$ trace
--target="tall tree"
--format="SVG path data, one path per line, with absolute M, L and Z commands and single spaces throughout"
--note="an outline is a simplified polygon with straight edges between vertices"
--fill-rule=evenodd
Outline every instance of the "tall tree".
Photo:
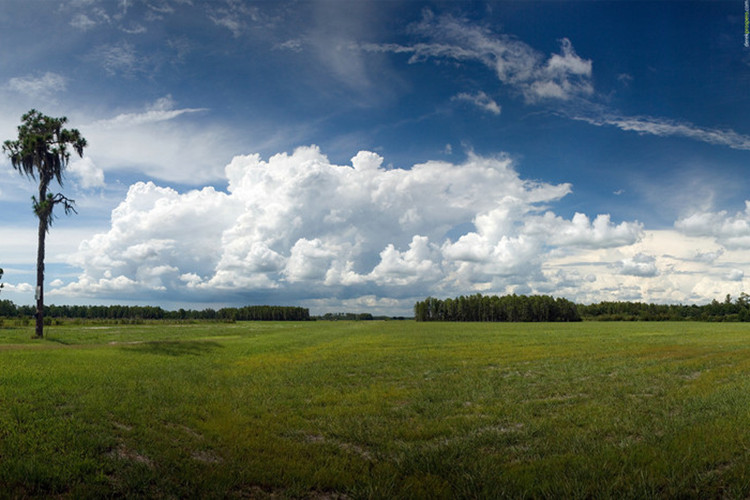
M 55 205 L 62 205 L 66 213 L 75 212 L 74 201 L 60 193 L 54 194 L 49 192 L 50 185 L 54 179 L 62 187 L 63 174 L 70 160 L 71 149 L 82 157 L 86 141 L 76 129 L 68 130 L 62 127 L 67 121 L 67 117 L 51 118 L 33 109 L 22 116 L 22 124 L 18 126 L 18 139 L 5 141 L 3 145 L 3 152 L 7 154 L 13 167 L 20 173 L 39 182 L 38 197 L 32 197 L 34 214 L 39 218 L 38 234 L 36 299 L 37 303 L 35 336 L 39 338 L 43 337 L 43 318 L 44 310 L 43 293 L 45 246 L 45 239 L 53 220 L 53 210 Z

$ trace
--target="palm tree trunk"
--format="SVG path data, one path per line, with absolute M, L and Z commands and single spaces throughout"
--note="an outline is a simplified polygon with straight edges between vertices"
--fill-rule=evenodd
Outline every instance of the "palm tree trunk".
M 44 304 L 43 292 L 44 276 L 45 242 L 46 234 L 47 230 L 46 225 L 46 221 L 41 216 L 39 221 L 38 238 L 37 267 L 37 276 L 36 299 L 37 304 L 36 317 L 36 323 L 35 338 L 43 338 Z

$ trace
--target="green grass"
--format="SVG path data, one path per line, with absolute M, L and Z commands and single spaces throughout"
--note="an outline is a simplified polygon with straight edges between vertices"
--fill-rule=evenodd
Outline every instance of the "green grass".
M 32 328 L 0 329 L 0 497 L 333 498 L 747 498 L 750 494 L 750 324 L 671 323 L 465 324 L 397 322 L 314 322 L 115 326 L 52 326 L 45 341 L 31 341 Z

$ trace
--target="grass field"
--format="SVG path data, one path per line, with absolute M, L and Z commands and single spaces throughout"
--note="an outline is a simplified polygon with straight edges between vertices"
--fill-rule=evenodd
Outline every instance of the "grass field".
M 327 498 L 642 498 L 646 497 L 745 498 L 750 495 L 750 325 L 691 323 L 463 324 L 403 322 L 339 322 L 51 327 L 46 341 L 31 340 L 32 328 L 0 329 L 0 497 Z

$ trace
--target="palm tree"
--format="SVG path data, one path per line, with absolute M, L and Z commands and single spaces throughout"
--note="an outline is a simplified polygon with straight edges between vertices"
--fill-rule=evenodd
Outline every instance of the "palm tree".
M 54 194 L 48 192 L 51 182 L 55 180 L 62 186 L 63 173 L 68 164 L 70 157 L 69 147 L 82 157 L 86 141 L 76 129 L 68 130 L 61 127 L 67 122 L 67 117 L 51 118 L 33 109 L 22 116 L 22 123 L 18 128 L 18 139 L 14 141 L 5 141 L 2 148 L 9 158 L 14 169 L 28 177 L 39 181 L 39 195 L 32 197 L 34 214 L 39 218 L 38 235 L 36 300 L 37 304 L 35 337 L 43 338 L 43 315 L 44 311 L 43 292 L 45 248 L 45 239 L 53 220 L 53 209 L 55 205 L 62 204 L 66 213 L 75 212 L 74 201 L 60 193 Z

